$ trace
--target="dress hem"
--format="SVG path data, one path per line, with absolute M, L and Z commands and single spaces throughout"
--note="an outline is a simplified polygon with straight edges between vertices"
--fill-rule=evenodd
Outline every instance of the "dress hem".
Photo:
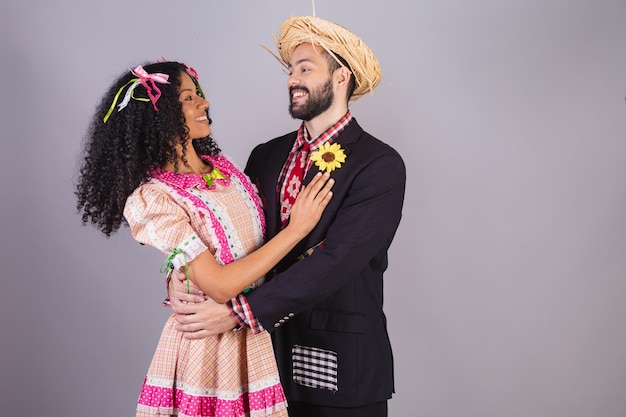
M 277 384 L 252 392 L 247 391 L 234 398 L 221 398 L 216 395 L 193 395 L 183 390 L 156 386 L 144 383 L 138 403 L 136 416 L 168 416 L 175 415 L 181 417 L 241 416 L 260 417 L 268 416 L 287 408 L 287 404 L 281 384 Z

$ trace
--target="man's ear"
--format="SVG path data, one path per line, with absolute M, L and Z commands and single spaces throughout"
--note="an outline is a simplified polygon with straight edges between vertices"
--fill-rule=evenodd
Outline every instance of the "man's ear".
M 333 76 L 335 82 L 335 88 L 338 94 L 345 97 L 346 101 L 348 101 L 350 97 L 347 97 L 348 92 L 348 88 L 350 80 L 351 74 L 350 70 L 346 66 L 341 66 L 334 71 Z
M 345 66 L 341 66 L 335 70 L 334 76 L 338 84 L 343 86 L 347 88 L 350 78 L 351 73 L 349 69 Z

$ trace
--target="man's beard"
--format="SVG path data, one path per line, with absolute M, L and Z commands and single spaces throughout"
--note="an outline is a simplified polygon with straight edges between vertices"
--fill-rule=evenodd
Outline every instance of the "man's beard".
M 306 121 L 310 120 L 321 114 L 329 108 L 333 102 L 334 96 L 332 89 L 332 80 L 330 77 L 324 85 L 312 92 L 304 87 L 294 87 L 294 89 L 300 89 L 306 91 L 308 94 L 308 98 L 303 104 L 296 106 L 291 102 L 288 110 L 293 119 L 300 119 Z M 290 101 L 291 99 L 291 88 L 290 90 Z

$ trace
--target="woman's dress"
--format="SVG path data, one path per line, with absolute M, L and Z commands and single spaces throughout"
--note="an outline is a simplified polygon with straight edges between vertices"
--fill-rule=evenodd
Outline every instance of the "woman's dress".
M 138 400 L 137 416 L 213 416 L 217 417 L 266 416 L 286 416 L 286 400 L 280 383 L 270 337 L 266 331 L 256 334 L 246 328 L 196 340 L 186 339 L 176 328 L 173 316 L 167 320 Z M 179 174 L 155 169 L 150 180 L 141 186 L 128 198 L 124 213 L 136 241 L 156 247 L 168 256 L 172 266 L 177 269 L 192 261 L 202 251 L 209 250 L 220 264 L 226 264 L 240 258 L 253 251 L 263 244 L 265 223 L 260 200 L 256 190 L 247 177 L 223 155 L 205 157 L 218 171 L 206 179 L 197 174 Z M 261 285 L 259 280 L 251 286 Z

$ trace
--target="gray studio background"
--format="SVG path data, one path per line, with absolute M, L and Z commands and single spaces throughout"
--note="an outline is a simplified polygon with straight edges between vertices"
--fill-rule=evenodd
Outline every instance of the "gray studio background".
M 408 178 L 404 217 L 390 253 L 390 266 L 386 278 L 386 308 L 396 361 L 397 392 L 390 404 L 390 416 L 467 417 L 618 417 L 626 415 L 626 141 L 626 2 L 614 0 L 473 0 L 410 1 L 316 0 L 316 15 L 348 26 L 376 51 L 385 79 L 375 93 L 350 106 L 363 128 L 394 146 L 406 159 Z M 159 270 L 164 259 L 156 250 L 135 244 L 127 229 L 107 240 L 92 227 L 82 227 L 74 207 L 73 184 L 83 132 L 99 97 L 121 70 L 162 57 L 184 61 L 196 68 L 212 106 L 214 135 L 224 151 L 242 167 L 253 145 L 298 127 L 287 113 L 286 77 L 277 62 L 258 44 L 270 46 L 282 20 L 292 15 L 311 14 L 310 0 L 66 1 L 3 1 L 0 10 L 0 277 L 0 416 L 20 417 L 46 415 L 70 417 L 131 416 L 142 381 L 168 311 L 160 305 L 166 291 Z

